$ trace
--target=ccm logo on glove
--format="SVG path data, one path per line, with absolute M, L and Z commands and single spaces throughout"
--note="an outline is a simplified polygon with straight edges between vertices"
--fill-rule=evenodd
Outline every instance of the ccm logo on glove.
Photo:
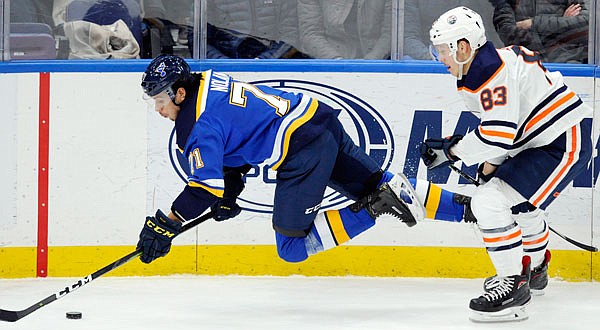
M 150 228 L 155 232 L 163 236 L 170 237 L 168 238 L 172 238 L 177 234 L 169 231 L 159 226 L 158 226 L 152 221 L 153 219 L 152 217 L 148 217 L 147 220 L 146 225 Z

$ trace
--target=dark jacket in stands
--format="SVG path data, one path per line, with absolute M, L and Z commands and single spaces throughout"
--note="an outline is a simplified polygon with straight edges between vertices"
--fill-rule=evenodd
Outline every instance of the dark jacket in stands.
M 494 13 L 494 24 L 500 37 L 506 45 L 520 45 L 532 50 L 539 52 L 544 62 L 575 63 L 588 63 L 588 35 L 589 13 L 589 0 L 506 0 L 505 4 L 499 4 Z M 567 17 L 562 16 L 571 3 L 580 3 L 583 8 L 578 16 Z M 521 29 L 516 26 L 516 22 L 524 20 L 529 18 L 533 19 L 531 29 Z
M 296 1 L 284 0 L 273 0 L 269 1 L 257 0 L 212 0 L 208 2 L 207 17 L 208 24 L 207 43 L 207 58 L 287 58 L 293 51 L 298 39 Z

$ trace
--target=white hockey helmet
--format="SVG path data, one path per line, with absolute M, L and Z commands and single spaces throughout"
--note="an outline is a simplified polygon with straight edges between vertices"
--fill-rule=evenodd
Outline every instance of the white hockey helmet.
M 481 16 L 474 11 L 464 6 L 461 6 L 450 10 L 441 15 L 432 25 L 430 32 L 430 40 L 434 46 L 443 44 L 447 44 L 450 50 L 452 57 L 456 60 L 456 53 L 458 46 L 458 40 L 465 39 L 469 42 L 473 53 L 479 48 L 483 46 L 486 42 L 485 30 Z

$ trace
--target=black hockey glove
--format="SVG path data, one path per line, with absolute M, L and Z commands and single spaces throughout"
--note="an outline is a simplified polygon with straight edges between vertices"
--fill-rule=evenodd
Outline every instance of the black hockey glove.
M 236 199 L 224 198 L 219 200 L 211 207 L 212 213 L 213 211 L 214 216 L 213 216 L 216 221 L 223 221 L 234 217 L 240 214 L 241 210 L 240 206 L 235 202 Z
M 245 186 L 243 179 L 243 176 L 253 167 L 249 165 L 244 165 L 239 167 L 224 167 L 223 171 L 224 181 L 225 184 L 223 198 L 219 199 L 211 208 L 214 215 L 214 219 L 217 221 L 223 221 L 234 217 L 240 214 L 241 210 L 240 206 L 236 202 L 237 198 L 243 190 Z
M 142 250 L 142 255 L 140 256 L 140 260 L 145 263 L 149 263 L 158 258 L 166 255 L 170 250 L 172 241 L 180 232 L 182 226 L 181 222 L 169 219 L 161 210 L 157 210 L 155 217 L 147 216 L 144 226 L 139 236 L 139 240 L 136 249 Z
M 427 139 L 422 143 L 420 144 L 419 149 L 422 159 L 427 168 L 431 169 L 452 164 L 460 159 L 456 156 L 452 156 L 449 152 L 450 148 L 462 139 L 463 135 L 454 135 L 449 137 L 437 139 Z

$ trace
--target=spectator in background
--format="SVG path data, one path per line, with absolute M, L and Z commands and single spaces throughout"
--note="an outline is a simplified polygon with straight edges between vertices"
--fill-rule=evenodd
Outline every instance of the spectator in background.
M 188 39 L 188 33 L 192 28 L 193 22 L 194 4 L 194 0 L 168 0 L 165 13 L 165 19 L 176 24 L 179 28 L 178 27 L 177 43 L 183 45 L 187 45 Z M 145 7 L 147 0 L 144 0 Z M 167 1 L 165 0 L 165 4 Z
M 392 0 L 298 0 L 298 15 L 301 46 L 303 51 L 311 57 L 325 59 L 389 59 L 391 51 Z
M 297 5 L 295 0 L 210 0 L 207 4 L 207 58 L 224 58 L 247 59 L 251 58 L 266 59 L 291 58 L 298 55 L 295 46 L 298 40 Z M 188 38 L 188 46 L 192 49 L 191 38 Z
M 100 25 L 109 25 L 114 23 L 119 19 L 123 20 L 135 38 L 138 44 L 141 44 L 141 29 L 142 11 L 140 5 L 139 0 L 54 0 L 53 4 L 52 15 L 55 25 L 59 31 L 56 33 L 63 34 L 64 24 L 70 21 L 82 20 Z
M 192 25 L 194 5 L 192 0 L 169 0 L 168 2 L 160 0 L 142 0 L 143 17 L 147 24 L 151 24 L 156 26 L 160 29 L 161 35 L 161 46 L 171 46 L 171 50 L 163 49 L 161 53 L 166 53 L 173 54 L 172 46 L 176 44 L 187 45 L 188 33 Z
M 508 0 L 498 1 L 494 13 L 494 24 L 497 31 L 504 43 L 524 46 L 539 53 L 543 62 L 576 63 L 588 63 L 588 55 L 589 5 L 589 0 Z
M 78 56 L 89 57 L 119 56 L 136 57 L 135 48 L 139 49 L 139 56 L 151 58 L 160 53 L 173 54 L 176 43 L 173 37 L 178 40 L 180 24 L 190 20 L 193 13 L 192 0 L 170 0 L 166 7 L 162 0 L 53 0 L 52 14 L 59 35 L 69 35 L 70 50 L 68 56 L 73 57 L 73 47 L 77 47 Z M 99 49 L 97 40 L 104 40 L 108 34 L 109 45 L 115 39 L 122 39 L 116 43 L 126 45 L 127 53 L 112 54 L 111 49 Z M 111 36 L 110 31 L 115 31 L 114 27 L 110 28 L 107 34 L 101 27 L 112 26 L 119 19 L 123 21 L 135 39 L 137 46 L 131 44 L 123 25 L 119 25 L 120 30 L 118 36 Z M 124 49 L 120 45 L 113 45 L 108 48 L 115 48 Z M 187 37 L 187 27 L 180 27 L 186 32 L 182 34 Z M 64 31 L 67 24 L 70 31 Z M 76 21 L 83 21 L 93 23 L 89 24 Z M 94 36 L 85 37 L 88 33 Z M 83 47 L 88 49 L 82 53 Z M 88 47 L 91 42 L 96 44 Z
M 139 54 L 142 36 L 142 13 L 139 0 L 54 0 L 53 7 L 53 16 L 56 27 L 56 34 L 64 34 L 68 42 L 68 58 L 79 59 L 139 58 Z
M 409 59 L 428 60 L 432 59 L 429 49 L 429 31 L 433 22 L 443 13 L 450 9 L 460 6 L 465 6 L 475 11 L 481 15 L 483 19 L 486 32 L 487 40 L 492 41 L 496 47 L 502 47 L 503 45 L 492 24 L 493 7 L 488 1 L 474 0 L 447 0 L 443 1 L 429 0 L 405 0 L 404 25 L 404 58 Z
M 143 8 L 142 40 L 141 55 L 142 58 L 153 58 L 160 54 L 173 54 L 175 45 L 177 44 L 173 37 L 172 30 L 179 31 L 179 25 L 167 19 L 167 11 L 161 0 L 141 0 Z M 173 1 L 168 5 L 170 10 L 173 6 L 180 3 L 180 1 Z
M 141 2 L 144 13 L 144 17 L 156 17 L 167 20 L 178 26 L 187 26 L 191 25 L 194 7 L 193 0 L 140 0 Z

